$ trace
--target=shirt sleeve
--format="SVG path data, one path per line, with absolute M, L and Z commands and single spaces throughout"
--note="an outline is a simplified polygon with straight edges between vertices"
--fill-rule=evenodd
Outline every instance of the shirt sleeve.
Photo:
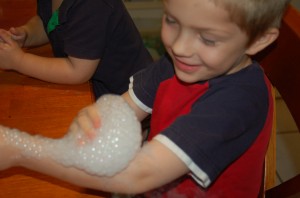
M 159 61 L 152 63 L 147 67 L 131 77 L 129 88 L 129 93 L 131 97 L 140 108 L 149 113 L 151 113 L 155 98 L 157 90 L 161 82 L 173 76 L 174 74 L 174 70 L 172 65 L 170 61 L 170 57 L 165 54 Z
M 122 14 L 120 13 L 114 13 L 114 7 L 110 5 L 105 1 L 93 0 L 79 0 L 73 1 L 67 0 L 63 2 L 59 12 L 59 19 L 62 26 L 57 28 L 58 34 L 61 34 L 61 38 L 64 38 L 64 49 L 66 54 L 76 57 L 81 58 L 98 59 L 104 52 L 109 35 L 107 34 L 109 27 L 114 25 L 110 19 L 113 14 Z

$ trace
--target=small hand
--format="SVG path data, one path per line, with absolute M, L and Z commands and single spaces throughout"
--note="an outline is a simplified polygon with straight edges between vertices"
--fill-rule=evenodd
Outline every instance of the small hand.
M 86 107 L 82 109 L 74 120 L 70 127 L 70 131 L 78 133 L 77 135 L 79 144 L 84 144 L 89 141 L 94 139 L 96 135 L 96 131 L 101 125 L 101 121 L 100 116 L 97 110 L 96 104 L 92 104 L 92 105 Z
M 9 30 L 9 31 L 11 34 L 12 39 L 16 41 L 20 47 L 24 47 L 26 39 L 27 39 L 27 33 L 25 29 L 26 28 L 20 27 L 11 27 Z
M 8 31 L 1 29 L 0 30 L 0 68 L 3 69 L 15 69 L 19 64 L 24 54 L 23 50 L 19 47 L 18 43 L 12 39 L 12 34 Z

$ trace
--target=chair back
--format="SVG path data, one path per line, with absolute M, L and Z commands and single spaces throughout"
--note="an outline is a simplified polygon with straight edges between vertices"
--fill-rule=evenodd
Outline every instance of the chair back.
M 261 53 L 258 54 L 255 58 L 260 62 L 264 69 L 266 74 L 273 85 L 277 90 L 286 104 L 299 130 L 300 128 L 300 50 L 300 13 L 294 7 L 290 6 L 289 7 L 281 25 L 279 37 L 275 43 Z M 265 160 L 264 190 L 263 197 L 278 197 L 282 198 L 291 196 L 300 195 L 300 174 L 292 179 L 278 186 L 274 187 L 276 179 L 276 122 L 274 122 L 273 130 Z

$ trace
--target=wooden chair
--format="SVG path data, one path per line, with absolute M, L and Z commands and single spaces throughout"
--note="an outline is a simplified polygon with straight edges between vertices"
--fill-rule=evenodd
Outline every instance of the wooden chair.
M 284 18 L 282 26 L 280 30 L 280 35 L 277 41 L 271 46 L 255 57 L 262 65 L 268 77 L 274 86 L 278 91 L 285 102 L 295 121 L 299 130 L 300 128 L 300 54 L 300 12 L 290 5 Z M 275 187 L 276 171 L 276 128 L 274 127 L 266 157 L 265 164 L 265 168 L 264 183 L 262 197 L 271 198 L 283 198 L 288 197 L 293 198 L 300 197 L 300 174 L 289 180 Z

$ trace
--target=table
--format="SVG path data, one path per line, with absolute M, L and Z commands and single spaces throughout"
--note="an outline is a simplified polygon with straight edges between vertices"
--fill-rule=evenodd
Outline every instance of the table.
M 95 101 L 89 83 L 78 85 L 61 85 L 44 82 L 12 71 L 6 71 L 0 70 L 0 124 L 6 126 L 14 128 L 34 134 L 39 134 L 53 138 L 58 138 L 64 135 L 73 119 L 77 114 L 79 110 Z M 49 198 L 73 198 L 108 197 L 108 194 L 101 192 L 94 191 L 77 187 L 50 177 L 21 168 L 14 168 L 4 171 L 0 171 L 0 198 Z M 49 50 L 47 46 L 41 49 L 35 49 L 37 53 L 42 53 L 47 54 Z

